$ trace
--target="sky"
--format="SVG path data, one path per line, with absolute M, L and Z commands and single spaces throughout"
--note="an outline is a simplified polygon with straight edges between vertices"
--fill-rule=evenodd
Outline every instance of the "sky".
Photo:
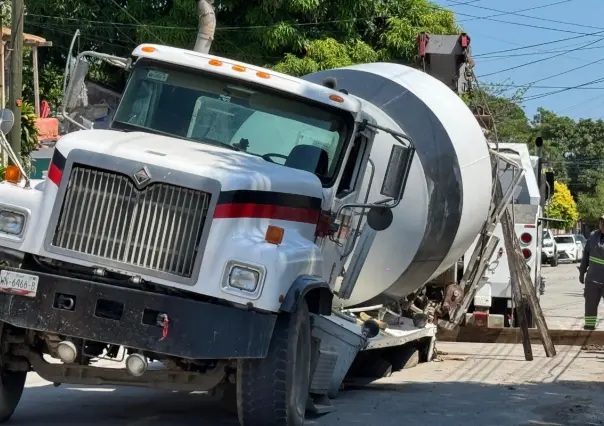
M 457 21 L 471 37 L 472 54 L 476 60 L 475 73 L 480 84 L 497 83 L 519 86 L 534 82 L 534 86 L 548 86 L 545 88 L 531 88 L 525 95 L 524 108 L 531 119 L 539 106 L 573 118 L 604 118 L 604 18 L 604 0 L 435 0 L 434 2 L 455 12 Z M 539 95 L 548 95 L 533 99 Z

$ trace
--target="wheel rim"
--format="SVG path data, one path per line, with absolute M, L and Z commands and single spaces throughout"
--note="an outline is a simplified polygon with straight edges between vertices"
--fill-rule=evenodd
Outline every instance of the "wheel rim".
M 300 418 L 304 418 L 306 408 L 310 378 L 310 373 L 309 369 L 310 365 L 310 352 L 308 344 L 307 334 L 309 331 L 305 328 L 303 328 L 298 335 L 296 351 L 296 359 L 294 363 L 294 384 L 299 384 L 299 386 L 294 385 L 292 390 L 293 394 L 293 401 L 295 409 Z

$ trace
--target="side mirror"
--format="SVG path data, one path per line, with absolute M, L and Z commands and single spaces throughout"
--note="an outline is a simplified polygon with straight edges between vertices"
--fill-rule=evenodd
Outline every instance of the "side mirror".
M 546 199 L 548 200 L 553 196 L 554 192 L 555 176 L 554 172 L 550 171 L 549 171 L 545 173 L 545 178 L 547 185 L 547 197 Z
M 14 124 L 14 115 L 11 109 L 0 109 L 0 132 L 6 135 L 10 132 Z
M 88 62 L 80 58 L 77 62 L 71 74 L 64 98 L 64 104 L 66 109 L 71 109 L 75 108 L 85 89 L 85 79 L 88 73 L 90 66 Z
M 367 225 L 372 229 L 376 231 L 382 231 L 388 228 L 392 224 L 393 220 L 393 214 L 391 208 L 387 207 L 374 206 L 370 208 L 367 217 Z
M 407 181 L 412 161 L 415 153 L 415 149 L 411 147 L 406 147 L 396 144 L 392 148 L 380 194 L 392 198 L 398 202 L 402 198 Z

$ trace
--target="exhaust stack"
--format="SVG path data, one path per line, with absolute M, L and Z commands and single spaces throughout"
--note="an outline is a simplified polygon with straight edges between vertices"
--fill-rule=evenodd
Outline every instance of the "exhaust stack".
M 200 53 L 208 54 L 214 37 L 216 26 L 216 19 L 214 9 L 212 5 L 213 0 L 197 0 L 197 10 L 199 21 L 199 28 L 195 45 L 193 50 Z

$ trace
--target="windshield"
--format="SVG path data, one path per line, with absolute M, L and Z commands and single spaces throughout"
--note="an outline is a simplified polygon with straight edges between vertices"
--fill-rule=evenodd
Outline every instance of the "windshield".
M 561 244 L 573 244 L 575 243 L 573 237 L 567 236 L 556 236 L 555 239 L 556 243 Z
M 223 77 L 146 61 L 139 64 L 133 73 L 117 110 L 112 126 L 119 129 L 152 132 L 246 152 L 276 163 L 313 172 L 328 186 L 336 176 L 341 154 L 351 126 L 352 115 L 342 111 L 288 96 L 272 90 L 238 80 L 234 80 Z
M 576 235 L 576 237 L 575 238 L 581 242 L 582 242 L 582 243 L 586 241 L 585 237 L 582 235 Z

